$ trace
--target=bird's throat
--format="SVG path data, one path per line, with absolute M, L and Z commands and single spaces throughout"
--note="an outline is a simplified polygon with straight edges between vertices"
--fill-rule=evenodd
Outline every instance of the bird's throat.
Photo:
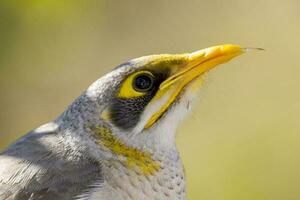
M 101 127 L 97 127 L 95 130 L 95 135 L 97 139 L 98 144 L 104 147 L 109 150 L 109 151 L 115 155 L 120 158 L 119 161 L 126 165 L 129 168 L 133 169 L 137 169 L 142 173 L 145 175 L 150 175 L 160 170 L 160 164 L 151 157 L 153 156 L 149 153 L 127 145 L 115 136 L 113 134 L 109 128 L 102 126 Z

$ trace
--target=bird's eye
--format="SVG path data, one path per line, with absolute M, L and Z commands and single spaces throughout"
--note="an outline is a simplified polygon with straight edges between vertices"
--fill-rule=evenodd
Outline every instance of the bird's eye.
M 141 92 L 147 92 L 151 90 L 153 88 L 154 84 L 154 79 L 153 75 L 151 75 L 147 73 L 143 73 L 136 76 L 133 81 L 133 86 L 136 91 Z

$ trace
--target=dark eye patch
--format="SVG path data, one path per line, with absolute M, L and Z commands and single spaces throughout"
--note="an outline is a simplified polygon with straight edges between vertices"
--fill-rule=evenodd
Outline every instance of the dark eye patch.
M 111 104 L 110 111 L 111 120 L 114 125 L 124 130 L 129 130 L 135 127 L 138 123 L 143 112 L 145 108 L 149 103 L 155 95 L 161 83 L 168 77 L 169 73 L 168 71 L 152 72 L 153 76 L 151 79 L 152 83 L 148 82 L 149 75 L 146 73 L 147 77 L 140 76 L 135 79 L 136 83 L 134 83 L 133 87 L 139 87 L 139 89 L 146 89 L 145 95 L 137 97 L 131 98 L 117 98 L 113 99 Z
M 139 121 L 141 113 L 142 113 L 147 104 L 151 101 L 152 97 L 152 95 L 144 95 L 146 96 L 137 97 L 129 99 L 115 99 L 115 100 L 112 105 L 111 113 L 111 117 L 113 121 L 113 122 L 116 126 L 125 130 L 127 130 L 136 126 Z

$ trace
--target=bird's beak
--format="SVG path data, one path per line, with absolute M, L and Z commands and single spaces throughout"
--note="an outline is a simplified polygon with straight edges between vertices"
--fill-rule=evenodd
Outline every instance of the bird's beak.
M 168 78 L 161 84 L 156 96 L 157 99 L 161 98 L 165 94 L 171 90 L 171 94 L 168 100 L 165 105 L 151 117 L 145 127 L 148 128 L 152 126 L 165 112 L 169 107 L 176 99 L 185 87 L 194 80 L 201 76 L 206 72 L 218 65 L 226 62 L 237 56 L 242 54 L 246 49 L 239 47 L 241 46 L 228 44 L 226 45 L 214 46 L 188 54 L 184 54 L 185 61 L 183 65 L 179 67 L 174 68 L 170 77 Z
M 227 62 L 233 58 L 243 53 L 244 49 L 237 45 L 221 45 L 219 46 L 215 46 L 211 47 L 191 53 L 186 54 L 186 58 L 187 62 L 183 67 L 178 68 L 176 72 L 165 81 L 161 84 L 160 89 L 164 89 L 172 85 L 177 82 L 181 82 L 184 86 L 190 82 L 216 66 L 223 63 Z

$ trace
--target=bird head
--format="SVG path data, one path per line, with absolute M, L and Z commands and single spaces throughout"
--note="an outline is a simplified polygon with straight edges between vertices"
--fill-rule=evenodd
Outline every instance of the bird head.
M 131 60 L 119 66 L 109 73 L 92 84 L 84 94 L 97 105 L 92 109 L 97 111 L 94 116 L 98 124 L 95 130 L 95 135 L 97 143 L 101 148 L 113 154 L 135 162 L 140 162 L 140 159 L 148 160 L 148 164 L 151 160 L 150 153 L 159 149 L 171 149 L 175 148 L 175 137 L 176 129 L 179 123 L 190 109 L 192 101 L 202 82 L 201 77 L 211 69 L 220 64 L 224 63 L 237 56 L 243 53 L 244 50 L 239 46 L 235 45 L 221 45 L 208 48 L 191 53 L 177 54 L 173 55 L 167 54 L 146 56 Z

